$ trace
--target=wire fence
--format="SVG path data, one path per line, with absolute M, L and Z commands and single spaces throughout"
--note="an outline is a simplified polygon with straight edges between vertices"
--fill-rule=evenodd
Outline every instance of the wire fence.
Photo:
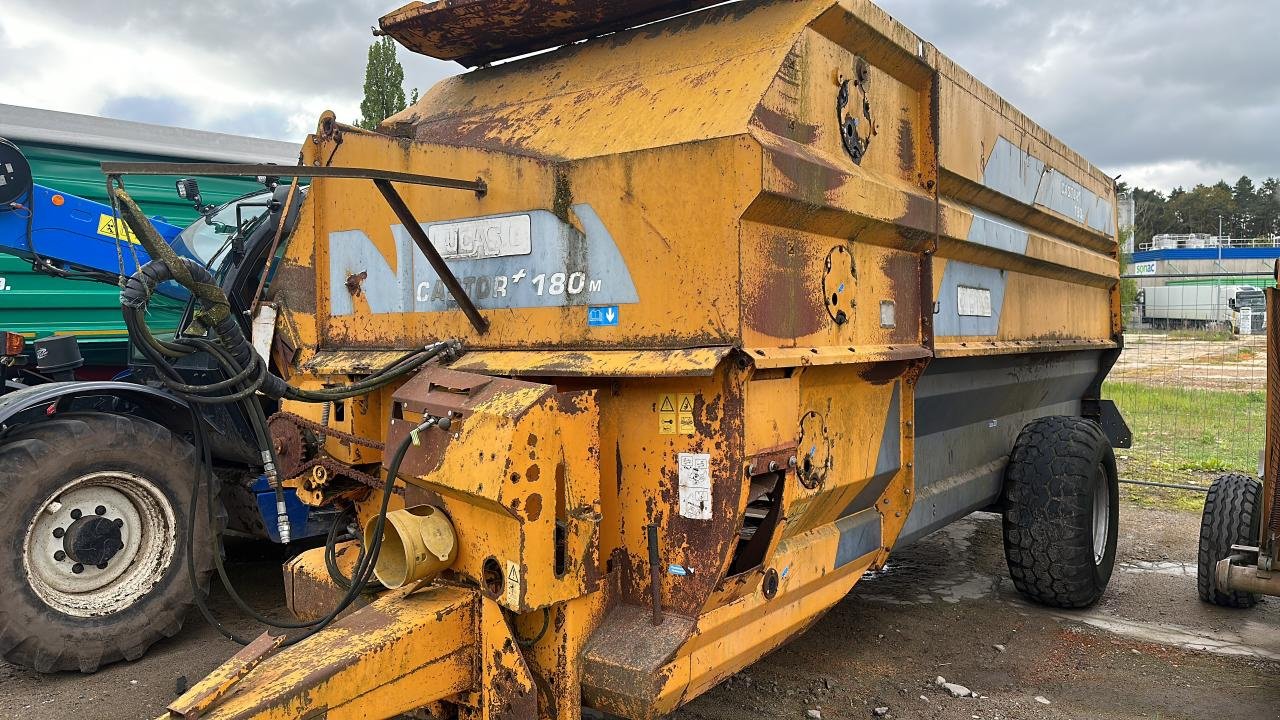
M 1215 476 L 1228 472 L 1256 473 L 1265 433 L 1265 391 L 1266 381 L 1265 298 L 1261 289 L 1238 275 L 1202 273 L 1192 275 L 1136 276 L 1125 279 L 1142 284 L 1124 310 L 1126 325 L 1124 350 L 1104 385 L 1104 396 L 1114 400 L 1134 432 L 1134 447 L 1117 452 L 1122 480 L 1206 486 Z

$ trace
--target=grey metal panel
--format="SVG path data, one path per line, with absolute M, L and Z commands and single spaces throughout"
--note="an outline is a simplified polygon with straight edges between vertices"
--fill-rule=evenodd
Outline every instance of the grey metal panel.
M 0 135 L 16 142 L 43 143 L 73 147 L 120 151 L 215 162 L 255 163 L 270 162 L 285 165 L 297 165 L 300 144 L 112 119 L 79 114 L 0 104 Z
M 835 524 L 840 534 L 833 570 L 837 569 L 878 549 L 881 545 L 882 530 L 880 513 L 873 509 L 868 509 L 840 519 Z
M 1030 231 L 1008 219 L 986 213 L 975 208 L 968 208 L 973 215 L 973 219 L 967 239 L 971 242 L 1018 254 L 1025 254 L 1029 243 Z
M 934 320 L 935 336 L 995 336 L 998 332 L 1005 292 L 1006 276 L 1005 271 L 957 261 L 949 261 L 946 265 L 937 299 L 938 307 Z M 961 315 L 958 297 L 961 286 L 990 292 L 991 316 L 975 316 Z
M 999 137 L 984 169 L 983 185 L 1030 206 L 1035 199 L 1045 166 L 1042 161 L 1024 152 L 1004 137 Z
M 1101 351 L 991 356 L 934 360 L 921 378 L 916 392 L 915 497 L 913 508 L 898 542 L 905 543 L 919 538 L 968 513 L 992 504 L 1000 495 L 1006 458 L 1023 426 L 1040 416 L 1080 414 L 1081 399 L 1100 368 Z
M 634 304 L 640 301 L 627 265 L 608 229 L 589 205 L 580 204 L 573 207 L 586 235 L 546 210 L 528 211 L 533 247 L 529 254 L 477 259 L 459 258 L 446 260 L 477 306 L 484 309 Z M 364 274 L 360 287 L 371 314 L 411 312 L 444 312 L 457 307 L 423 254 L 400 224 L 390 228 L 396 243 L 395 268 L 390 265 L 362 229 L 330 233 L 331 314 L 336 317 L 353 315 L 356 309 L 352 294 L 341 290 L 350 276 Z M 554 290 L 548 277 L 559 274 L 561 289 Z

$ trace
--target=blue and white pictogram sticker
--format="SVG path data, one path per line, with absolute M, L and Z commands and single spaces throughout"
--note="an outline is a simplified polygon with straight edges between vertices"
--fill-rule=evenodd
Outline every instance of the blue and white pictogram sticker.
M 610 306 L 592 307 L 588 307 L 588 325 L 594 327 L 604 327 L 617 326 L 619 323 L 620 315 L 619 306 L 615 305 Z

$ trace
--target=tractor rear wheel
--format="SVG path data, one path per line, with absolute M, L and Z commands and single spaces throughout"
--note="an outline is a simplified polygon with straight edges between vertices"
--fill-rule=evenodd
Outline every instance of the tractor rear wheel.
M 1217 587 L 1216 566 L 1219 561 L 1230 556 L 1232 544 L 1254 545 L 1258 540 L 1261 520 L 1261 484 L 1252 477 L 1240 474 L 1226 474 L 1214 480 L 1206 496 L 1199 539 L 1197 570 L 1197 587 L 1200 600 L 1224 607 L 1249 608 L 1257 603 L 1259 595 L 1243 592 L 1223 592 Z
M 1055 416 L 1034 420 L 1021 431 L 1010 457 L 1005 476 L 1003 530 L 1005 553 L 1015 587 L 1030 599 L 1043 604 L 1065 609 L 1091 606 L 1102 596 L 1114 568 L 1118 530 L 1118 485 L 1114 453 L 1100 425 L 1081 417 Z
M 91 673 L 106 663 L 139 658 L 154 642 L 177 633 L 195 596 L 187 572 L 187 531 L 197 468 L 195 449 L 162 426 L 140 418 L 97 413 L 70 413 L 17 429 L 0 446 L 0 588 L 0 654 L 6 661 L 45 672 L 74 670 Z M 196 575 L 205 585 L 213 564 L 205 492 L 200 493 L 195 532 Z

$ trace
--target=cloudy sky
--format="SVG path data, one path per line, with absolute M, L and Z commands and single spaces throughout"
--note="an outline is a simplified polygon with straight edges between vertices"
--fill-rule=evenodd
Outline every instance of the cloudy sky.
M 1105 170 L 1138 185 L 1163 189 L 1249 174 L 1256 178 L 1280 174 L 1280 0 L 1075 0 L 879 0 L 885 8 Z M 5 0 L 0 26 L 0 102 L 280 139 L 300 140 L 326 107 L 352 122 L 358 115 L 365 56 L 376 17 L 400 4 L 395 0 L 296 0 L 195 2 L 191 0 L 60 0 Z M 401 51 L 408 86 L 424 87 L 462 68 Z

